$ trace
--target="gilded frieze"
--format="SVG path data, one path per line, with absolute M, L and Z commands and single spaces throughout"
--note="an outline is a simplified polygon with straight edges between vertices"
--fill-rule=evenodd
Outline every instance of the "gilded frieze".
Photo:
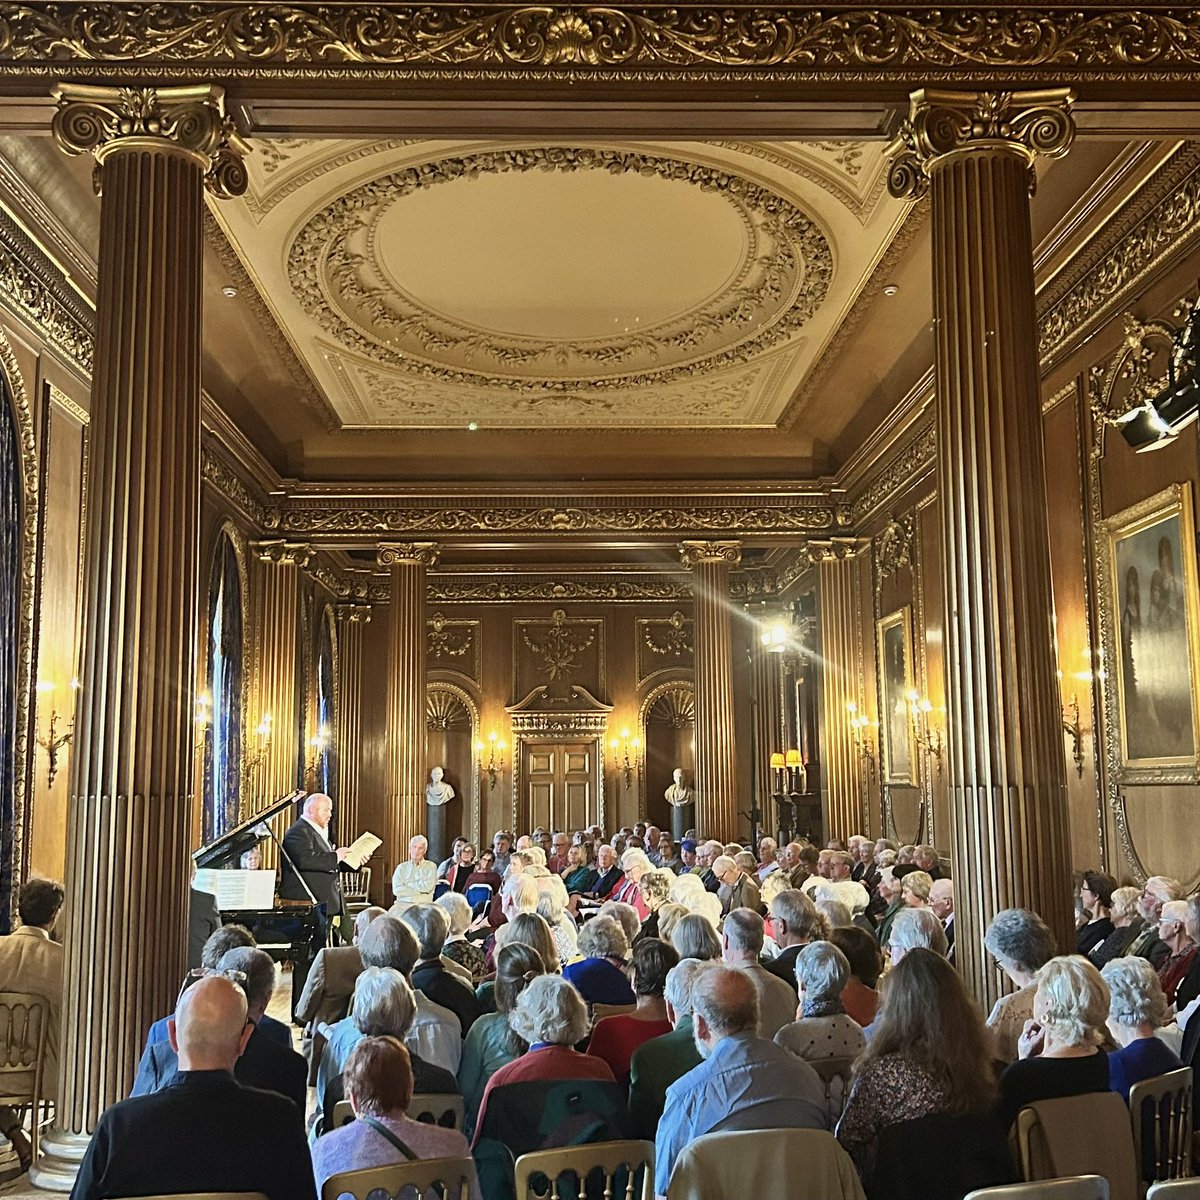
M 479 683 L 481 676 L 481 656 L 480 621 L 449 618 L 439 611 L 427 619 L 427 648 L 426 653 L 427 667 L 431 669 L 452 669 Z
M 639 686 L 651 675 L 668 668 L 691 668 L 694 664 L 694 635 L 692 618 L 680 610 L 676 610 L 667 618 L 638 618 L 635 624 L 637 682 Z

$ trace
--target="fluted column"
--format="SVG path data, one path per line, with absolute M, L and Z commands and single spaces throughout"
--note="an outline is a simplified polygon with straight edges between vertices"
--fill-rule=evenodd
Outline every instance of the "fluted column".
M 825 831 L 827 837 L 845 839 L 855 833 L 866 833 L 862 804 L 864 780 L 858 753 L 852 734 L 850 706 L 865 707 L 859 684 L 859 661 L 863 634 L 857 597 L 856 556 L 863 545 L 855 539 L 833 539 L 809 544 L 810 553 L 819 560 L 819 588 L 822 674 L 821 773 Z
M 755 756 L 755 781 L 757 788 L 757 800 L 761 802 L 762 813 L 761 824 L 763 834 L 775 837 L 779 827 L 778 817 L 772 797 L 772 776 L 770 768 L 770 755 L 775 750 L 780 749 L 782 656 L 765 648 L 757 636 L 753 636 L 751 642 L 751 687 L 753 691 L 753 741 L 752 752 Z
M 737 765 L 733 675 L 732 611 L 729 596 L 730 570 L 740 562 L 740 543 L 736 541 L 688 541 L 681 544 L 682 562 L 691 568 L 693 578 L 696 716 L 695 721 L 696 766 L 695 790 L 697 830 L 703 836 L 730 840 L 736 835 L 738 822 Z
M 338 628 L 338 706 L 335 716 L 334 744 L 337 749 L 337 801 L 342 842 L 347 842 L 360 834 L 358 807 L 359 779 L 361 764 L 362 732 L 361 706 L 363 630 L 372 618 L 370 605 L 342 604 L 335 609 Z
M 203 188 L 226 193 L 244 190 L 245 179 L 219 88 L 113 89 L 60 84 L 52 134 L 67 154 L 93 153 L 101 199 L 95 365 L 92 384 L 82 688 L 77 705 L 68 832 L 64 995 L 55 1122 L 31 1178 L 38 1187 L 68 1190 L 101 1111 L 128 1094 L 148 1024 L 169 1010 L 185 967 L 192 790 L 193 684 L 199 523 L 200 364 Z
M 425 788 L 426 782 L 426 604 L 427 569 L 437 563 L 438 548 L 433 542 L 381 543 L 378 550 L 378 564 L 390 570 L 390 596 L 388 670 L 388 824 L 384 851 L 390 869 L 405 857 L 407 842 L 416 833 L 426 833 Z
M 889 182 L 893 194 L 910 198 L 931 193 L 937 398 L 938 480 L 945 580 L 949 782 L 957 904 L 956 955 L 968 981 L 988 1004 L 1000 990 L 1000 979 L 983 951 L 982 934 L 994 912 L 1013 905 L 1034 909 L 1050 923 L 1064 952 L 1074 944 L 1061 706 L 1052 638 L 1053 607 L 1050 575 L 1029 202 L 1037 154 L 1062 155 L 1074 137 L 1068 90 L 1006 93 L 917 92 L 912 96 L 910 116 L 897 142 Z

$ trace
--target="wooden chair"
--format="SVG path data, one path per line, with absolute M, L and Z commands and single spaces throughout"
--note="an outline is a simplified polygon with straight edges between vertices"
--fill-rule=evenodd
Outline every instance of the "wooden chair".
M 340 1173 L 329 1177 L 322 1187 L 321 1200 L 336 1200 L 340 1195 L 348 1194 L 358 1200 L 365 1200 L 370 1193 L 378 1189 L 386 1191 L 389 1197 L 395 1197 L 406 1188 L 415 1188 L 419 1197 L 431 1190 L 443 1200 L 470 1200 L 475 1180 L 475 1164 L 469 1157 L 420 1160 Z
M 1128 1109 L 1121 1097 L 1111 1091 L 1037 1102 L 1022 1109 L 1015 1125 L 1020 1172 L 1027 1181 L 1040 1181 L 1089 1174 L 1100 1174 L 1108 1182 L 1111 1200 L 1139 1200 L 1138 1170 Z
M 821 1078 L 825 1091 L 827 1111 L 830 1117 L 831 1128 L 835 1127 L 841 1115 L 850 1092 L 853 1064 L 853 1060 L 847 1056 L 813 1060 L 805 1060 Z
M 1156 1182 L 1151 1185 L 1147 1193 L 1147 1200 L 1200 1200 L 1200 1178 L 1190 1178 Z
M 354 917 L 364 909 L 370 906 L 369 891 L 370 893 L 371 867 L 364 867 L 357 871 L 341 873 L 340 879 L 348 922 L 353 922 Z
M 0 1103 L 21 1110 L 27 1107 L 31 1110 L 31 1144 L 33 1159 L 36 1164 L 39 1151 L 40 1129 L 44 1119 L 43 1109 L 51 1103 L 43 1097 L 46 1083 L 44 1076 L 50 1014 L 49 1001 L 43 996 L 12 991 L 0 991 Z
M 980 1189 L 968 1193 L 963 1200 L 1109 1200 L 1109 1189 L 1107 1181 L 1101 1176 L 1090 1175 L 1063 1178 Z
M 630 1005 L 616 1005 L 597 1003 L 592 1006 L 593 1025 L 608 1017 L 633 1013 L 636 1009 L 636 1004 Z
M 605 1196 L 605 1200 L 654 1200 L 654 1144 L 647 1141 L 613 1141 L 527 1153 L 518 1158 L 515 1165 L 516 1200 L 559 1200 L 593 1194 Z M 565 1174 L 569 1179 L 567 1189 L 560 1188 L 560 1181 Z M 603 1180 L 592 1178 L 594 1172 L 602 1174 Z
M 1188 1177 L 1191 1173 L 1192 1105 L 1193 1072 L 1191 1066 L 1182 1068 L 1141 1082 L 1131 1088 L 1129 1102 L 1136 1159 L 1145 1183 Z
M 448 1094 L 414 1093 L 406 1114 L 412 1119 L 462 1131 L 465 1124 L 465 1105 L 461 1095 Z M 337 1129 L 356 1119 L 348 1099 L 335 1102 L 331 1127 Z

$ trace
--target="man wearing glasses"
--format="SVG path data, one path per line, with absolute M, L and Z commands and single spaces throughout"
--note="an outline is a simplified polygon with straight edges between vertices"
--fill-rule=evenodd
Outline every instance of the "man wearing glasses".
M 1159 935 L 1159 924 L 1164 904 L 1182 897 L 1183 889 L 1178 881 L 1168 877 L 1152 876 L 1147 881 L 1138 900 L 1138 912 L 1147 925 L 1131 945 L 1128 954 L 1146 959 L 1157 969 L 1171 953 L 1170 948 Z

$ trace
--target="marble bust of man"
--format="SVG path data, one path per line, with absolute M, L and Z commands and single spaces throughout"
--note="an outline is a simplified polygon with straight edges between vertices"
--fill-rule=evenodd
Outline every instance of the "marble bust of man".
M 447 803 L 454 798 L 455 792 L 452 786 L 443 781 L 444 772 L 442 767 L 436 766 L 431 770 L 429 783 L 426 788 L 426 796 L 427 804 L 431 806 L 439 806 Z
M 673 773 L 673 784 L 665 790 L 664 796 L 668 803 L 674 807 L 678 807 L 692 802 L 693 792 L 684 782 L 684 772 L 682 768 L 676 768 Z

